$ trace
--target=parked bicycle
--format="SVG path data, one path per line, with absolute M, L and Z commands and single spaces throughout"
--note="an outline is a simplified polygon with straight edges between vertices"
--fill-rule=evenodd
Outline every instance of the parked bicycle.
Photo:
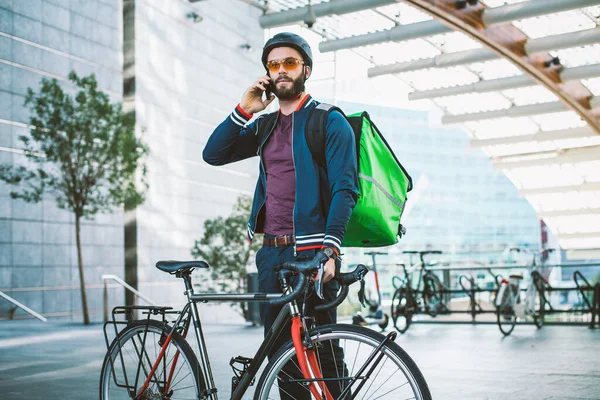
M 392 282 L 396 290 L 392 298 L 391 315 L 394 326 L 398 332 L 402 333 L 406 332 L 412 321 L 413 316 L 418 313 L 426 313 L 433 317 L 448 312 L 447 302 L 447 298 L 446 294 L 449 288 L 441 282 L 433 272 L 426 269 L 425 255 L 434 254 L 441 254 L 441 251 L 433 250 L 426 251 L 403 251 L 404 254 L 419 254 L 419 262 L 408 269 L 405 264 L 399 264 L 403 271 L 404 277 L 394 277 Z M 413 288 L 412 281 L 412 277 L 413 273 L 418 267 L 419 275 L 416 285 Z
M 510 248 L 510 252 L 523 252 L 532 255 L 532 260 L 528 268 L 530 277 L 525 293 L 522 295 L 520 286 L 523 279 L 523 274 L 514 274 L 509 276 L 509 279 L 500 279 L 499 288 L 495 303 L 496 305 L 497 324 L 501 332 L 506 336 L 511 334 L 518 320 L 524 321 L 531 318 L 538 329 L 542 328 L 546 309 L 549 304 L 545 295 L 545 289 L 549 287 L 549 284 L 537 269 L 537 258 L 545 253 L 551 253 L 554 249 L 544 249 L 538 252 L 533 252 L 526 248 Z
M 195 268 L 209 268 L 206 262 L 160 261 L 157 268 L 184 280 L 187 303 L 181 311 L 174 311 L 169 307 L 116 307 L 113 311 L 113 321 L 107 322 L 104 327 L 108 351 L 103 364 L 100 379 L 100 400 L 129 399 L 195 399 L 216 400 L 218 394 L 214 381 L 197 305 L 209 301 L 268 301 L 274 305 L 285 305 L 253 358 L 233 357 L 230 364 L 234 370 L 231 399 L 240 399 L 251 385 L 276 338 L 284 332 L 287 321 L 291 321 L 291 339 L 270 359 L 256 385 L 254 399 L 296 398 L 293 393 L 298 391 L 306 397 L 317 400 L 368 399 L 407 399 L 430 400 L 431 394 L 420 370 L 406 352 L 394 340 L 397 333 L 391 332 L 385 336 L 370 329 L 351 325 L 333 324 L 310 329 L 310 318 L 306 317 L 297 300 L 314 288 L 310 278 L 327 260 L 326 256 L 320 253 L 312 260 L 285 263 L 278 272 L 283 294 L 252 293 L 248 294 L 197 294 L 193 291 L 191 273 Z M 349 284 L 363 280 L 368 269 L 360 264 L 354 271 L 336 276 L 341 288 L 337 298 L 327 304 L 318 305 L 321 310 L 338 306 L 347 295 Z M 148 316 L 143 320 L 116 321 L 118 314 L 128 315 L 140 309 Z M 185 339 L 192 326 L 198 349 L 197 355 Z M 109 344 L 106 329 L 113 325 L 116 338 Z M 171 323 L 166 318 L 174 315 L 177 319 Z M 313 284 L 318 293 L 319 281 Z M 118 332 L 120 324 L 126 325 Z

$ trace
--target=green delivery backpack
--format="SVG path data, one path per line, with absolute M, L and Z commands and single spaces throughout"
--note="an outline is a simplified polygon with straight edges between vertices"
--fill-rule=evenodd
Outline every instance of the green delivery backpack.
M 367 111 L 345 116 L 354 131 L 357 149 L 359 189 L 359 196 L 349 222 L 342 246 L 347 247 L 376 247 L 394 245 L 405 233 L 405 229 L 400 220 L 405 207 L 408 192 L 412 190 L 412 179 L 398 160 L 380 132 L 370 118 Z M 307 121 L 305 133 L 307 142 L 315 161 L 321 166 L 325 167 L 325 135 L 327 118 L 330 112 L 337 111 L 345 115 L 339 108 L 329 104 L 321 103 L 311 111 Z M 325 174 L 321 179 L 327 179 Z

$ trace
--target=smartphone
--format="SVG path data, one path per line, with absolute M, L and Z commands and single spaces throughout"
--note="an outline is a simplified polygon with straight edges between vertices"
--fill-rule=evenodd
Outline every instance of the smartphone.
M 269 100 L 271 97 L 271 87 L 270 83 L 265 85 L 266 91 L 265 89 L 266 100 Z

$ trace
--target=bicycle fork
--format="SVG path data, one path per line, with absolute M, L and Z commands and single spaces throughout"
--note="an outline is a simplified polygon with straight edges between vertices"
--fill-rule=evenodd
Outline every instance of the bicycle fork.
M 333 397 L 323 380 L 323 376 L 318 364 L 314 349 L 304 345 L 303 340 L 303 335 L 305 332 L 302 322 L 299 316 L 292 317 L 292 338 L 299 366 L 303 376 L 307 380 L 309 380 L 309 389 L 316 400 L 333 400 Z M 311 375 L 311 369 L 312 371 L 312 375 L 318 380 L 318 384 L 321 390 L 320 393 Z

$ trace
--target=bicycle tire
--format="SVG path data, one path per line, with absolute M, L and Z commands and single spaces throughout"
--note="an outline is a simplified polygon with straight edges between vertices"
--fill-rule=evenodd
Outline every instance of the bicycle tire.
M 443 296 L 437 288 L 438 287 L 442 287 L 442 285 L 437 278 L 430 277 L 430 276 L 424 277 L 424 281 L 423 302 L 426 313 L 432 317 L 435 317 L 439 314 L 444 312 L 445 307 L 444 300 Z
M 409 298 L 407 290 L 405 287 L 401 287 L 395 291 L 392 300 L 391 311 L 392 321 L 395 328 L 401 334 L 406 332 L 411 324 L 414 312 L 413 301 Z
M 502 293 L 502 297 L 496 311 L 497 320 L 497 324 L 500 330 L 504 336 L 510 335 L 514 329 L 516 322 L 517 317 L 514 309 L 513 298 L 512 294 L 510 293 L 512 289 L 507 283 L 502 285 L 507 285 L 504 290 L 500 290 L 497 292 Z
M 168 334 L 161 323 L 154 320 L 148 321 L 134 321 L 128 324 L 111 343 L 103 362 L 100 378 L 100 400 L 132 399 L 129 389 L 116 385 L 126 383 L 125 376 L 129 385 L 134 386 L 138 374 L 139 354 L 131 354 L 132 352 L 137 353 L 137 347 L 141 347 L 144 333 L 148 329 L 145 345 L 145 362 L 139 372 L 138 384 L 134 391 L 138 393 L 151 369 L 152 365 L 161 349 L 158 342 Z M 155 371 L 155 379 L 151 382 L 142 399 L 155 398 L 164 392 L 164 387 L 159 387 L 170 374 L 171 366 L 177 350 L 179 354 L 177 363 L 182 366 L 174 371 L 170 389 L 174 393 L 168 397 L 172 400 L 190 398 L 198 398 L 198 394 L 204 386 L 200 366 L 194 353 L 189 344 L 179 333 L 175 332 L 165 353 L 164 360 L 170 360 Z M 119 355 L 119 343 L 123 356 L 123 360 Z M 185 366 L 188 371 L 181 371 Z M 127 375 L 123 374 L 124 369 Z
M 314 346 L 321 371 L 325 377 L 330 379 L 327 385 L 335 399 L 339 399 L 340 393 L 344 386 L 342 382 L 347 382 L 355 373 L 359 372 L 364 362 L 373 351 L 386 338 L 382 334 L 367 328 L 350 325 L 335 324 L 320 327 L 310 332 L 311 340 Z M 365 381 L 358 394 L 365 399 L 388 399 L 409 398 L 419 400 L 431 400 L 431 395 L 427 384 L 421 372 L 413 360 L 398 344 L 390 340 L 382 348 L 382 352 L 375 356 L 383 355 L 385 360 L 381 359 L 369 376 L 368 372 L 374 363 L 369 363 L 366 369 L 361 372 L 361 378 L 351 384 L 351 393 L 359 389 L 361 382 Z M 254 396 L 254 400 L 266 400 L 272 398 L 279 398 L 280 384 L 289 377 L 302 378 L 295 357 L 296 353 L 291 340 L 270 359 L 259 380 Z M 335 360 L 329 363 L 337 372 L 337 377 L 322 370 L 322 362 L 326 359 L 328 348 L 333 352 L 334 345 L 343 351 L 344 362 L 339 365 Z M 302 394 L 309 390 L 297 381 L 292 388 L 286 388 L 288 395 L 294 398 L 289 392 L 297 390 Z M 302 398 L 310 398 L 310 394 L 306 393 Z M 283 371 L 284 366 L 289 371 Z M 350 394 L 343 397 L 350 398 Z M 290 372 L 289 367 L 295 371 Z
M 545 313 L 545 307 L 546 299 L 544 294 L 542 277 L 538 278 L 534 278 L 534 284 L 536 301 L 533 314 L 533 321 L 536 327 L 540 330 L 543 326 Z

